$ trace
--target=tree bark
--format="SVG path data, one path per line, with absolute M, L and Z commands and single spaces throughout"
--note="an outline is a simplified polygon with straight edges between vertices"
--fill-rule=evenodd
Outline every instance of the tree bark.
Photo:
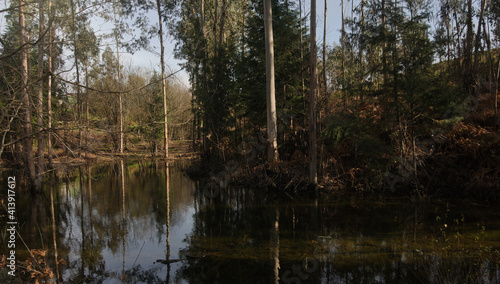
M 360 79 L 362 88 L 363 88 L 365 71 L 364 70 L 364 57 L 363 59 L 364 52 L 363 48 L 364 26 L 365 15 L 364 14 L 364 0 L 361 0 L 360 7 L 361 5 L 361 20 L 360 18 L 361 24 L 359 40 L 359 53 L 358 58 L 359 56 L 360 72 L 361 74 Z M 363 100 L 363 89 L 360 93 L 360 100 Z
M 266 87 L 267 109 L 267 127 L 269 143 L 268 156 L 268 161 L 273 162 L 278 159 L 277 144 L 277 119 L 276 112 L 275 89 L 274 59 L 274 44 L 273 37 L 272 14 L 272 9 L 271 0 L 264 0 L 265 47 L 266 57 Z
M 499 60 L 497 68 L 496 81 L 495 95 L 494 106 L 494 113 L 496 120 L 496 127 L 498 130 L 499 123 L 500 125 L 500 120 L 498 114 L 498 93 L 499 83 L 498 83 L 500 75 L 500 60 Z
M 477 77 L 478 65 L 478 61 L 479 51 L 481 39 L 481 33 L 482 23 L 484 19 L 484 14 L 487 2 L 486 0 L 482 0 L 481 3 L 481 8 L 479 17 L 478 22 L 478 26 L 476 35 L 475 40 L 474 56 L 474 60 L 473 71 L 474 77 Z
M 38 145 L 37 154 L 38 159 L 37 164 L 37 186 L 41 186 L 43 180 L 44 164 L 44 147 L 45 141 L 43 133 L 43 87 L 44 83 L 43 76 L 43 66 L 44 44 L 44 39 L 43 39 L 45 30 L 44 13 L 44 0 L 39 0 L 39 32 L 38 55 L 38 87 L 36 112 L 37 118 Z
M 325 0 L 324 3 L 324 24 L 323 43 L 323 50 L 322 54 L 323 58 L 322 57 L 323 63 L 323 72 L 324 90 L 324 95 L 327 96 L 327 84 L 326 65 L 326 41 L 327 21 L 327 0 Z
M 309 179 L 311 184 L 315 186 L 317 185 L 317 156 L 316 133 L 316 122 L 317 118 L 316 109 L 316 100 L 317 78 L 317 58 L 316 35 L 316 0 L 311 0 L 311 7 L 310 20 L 311 24 L 310 45 L 310 101 L 309 134 L 309 145 L 310 149 L 309 162 Z
M 467 14 L 466 23 L 467 29 L 466 34 L 466 38 L 464 54 L 464 76 L 463 81 L 464 79 L 465 86 L 469 92 L 472 92 L 474 83 L 473 72 L 472 67 L 472 58 L 473 38 L 473 34 L 472 11 L 472 0 L 467 0 Z
M 219 30 L 219 53 L 221 48 L 222 50 L 222 46 L 224 38 L 224 31 L 226 12 L 226 0 L 223 0 L 222 5 L 221 12 L 221 16 Z
M 156 0 L 158 17 L 159 27 L 160 49 L 160 57 L 161 69 L 162 83 L 163 105 L 164 127 L 164 158 L 167 159 L 168 157 L 168 120 L 167 113 L 168 109 L 167 102 L 167 90 L 165 72 L 164 51 L 163 36 L 163 32 L 161 12 L 161 7 L 160 0 Z
M 48 37 L 49 35 L 48 44 L 48 71 L 49 73 L 47 87 L 47 127 L 48 131 L 47 132 L 47 150 L 48 156 L 49 168 L 53 169 L 52 152 L 52 138 L 51 140 L 52 132 L 52 110 L 51 106 L 52 100 L 52 94 L 53 64 L 53 28 L 49 25 Z M 52 0 L 48 0 L 48 9 L 50 17 L 49 21 L 51 24 L 53 20 L 52 5 Z
M 27 43 L 26 32 L 26 28 L 24 10 L 25 3 L 24 0 L 19 0 L 19 45 L 23 48 L 20 50 L 21 60 L 21 68 L 20 72 L 21 78 L 21 95 L 24 111 L 24 117 L 23 130 L 24 138 L 22 143 L 23 145 L 23 158 L 28 175 L 32 184 L 34 185 L 36 176 L 33 154 L 33 146 L 31 105 L 27 88 L 28 84 L 28 52 L 26 44 Z
M 341 61 L 342 83 L 342 97 L 344 108 L 346 105 L 347 97 L 346 92 L 345 71 L 345 28 L 344 7 L 344 0 L 341 0 L 341 44 L 342 48 Z M 312 29 L 312 23 L 311 25 L 311 31 Z M 312 35 L 312 30 L 311 33 Z
M 78 158 L 81 154 L 81 127 L 80 123 L 81 113 L 81 98 L 80 79 L 79 66 L 78 55 L 77 38 L 76 33 L 77 29 L 76 24 L 75 8 L 76 8 L 73 0 L 70 0 L 71 4 L 72 26 L 72 34 L 74 53 L 74 62 L 76 70 L 76 81 L 77 103 L 77 116 L 78 138 L 77 136 L 78 142 Z
M 121 70 L 120 61 L 119 44 L 119 40 L 118 29 L 119 29 L 117 20 L 116 3 L 113 3 L 113 7 L 115 26 L 115 40 L 116 44 L 117 62 L 117 78 L 118 88 L 119 110 L 119 153 L 123 155 L 124 147 L 124 143 L 123 122 L 123 106 L 122 102 L 121 83 Z
M 306 105 L 305 86 L 304 71 L 304 62 L 303 57 L 304 59 L 303 50 L 303 36 L 302 15 L 302 2 L 303 1 L 299 0 L 299 7 L 300 27 L 300 51 L 301 71 L 301 84 L 302 90 L 301 88 L 301 93 L 303 97 L 303 101 L 304 111 L 306 107 Z M 306 122 L 306 116 L 304 116 L 304 120 L 303 123 L 305 126 Z

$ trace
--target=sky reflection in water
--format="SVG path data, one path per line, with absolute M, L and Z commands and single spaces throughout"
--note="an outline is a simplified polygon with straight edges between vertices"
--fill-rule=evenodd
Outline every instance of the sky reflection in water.
M 475 280 L 491 283 L 500 282 L 499 250 L 500 244 L 500 213 L 492 208 L 455 206 L 439 203 L 417 204 L 399 200 L 369 201 L 350 200 L 328 203 L 317 201 L 295 203 L 272 200 L 269 194 L 242 188 L 221 189 L 216 196 L 203 194 L 202 186 L 183 175 L 179 168 L 170 164 L 168 172 L 168 189 L 165 182 L 166 172 L 163 163 L 121 163 L 105 166 L 83 167 L 76 170 L 76 179 L 57 184 L 55 194 L 58 253 L 69 264 L 61 268 L 63 281 L 78 283 L 155 283 L 168 281 L 172 283 L 404 283 Z M 40 242 L 32 231 L 25 231 L 28 240 L 34 248 Z M 30 228 L 31 214 L 43 218 L 36 210 L 29 210 L 25 217 Z M 50 200 L 41 202 L 47 207 L 46 212 L 50 212 Z M 51 236 L 51 231 L 47 229 L 44 236 Z M 48 238 L 44 243 L 51 244 Z

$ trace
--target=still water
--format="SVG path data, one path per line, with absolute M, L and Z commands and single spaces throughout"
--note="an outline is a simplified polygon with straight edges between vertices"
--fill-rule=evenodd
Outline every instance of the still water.
M 46 250 L 45 259 L 65 283 L 346 283 L 500 283 L 500 210 L 494 207 L 439 201 L 416 203 L 407 200 L 350 198 L 346 200 L 279 200 L 272 194 L 244 188 L 215 189 L 188 179 L 176 165 L 164 165 L 157 162 L 121 163 L 111 165 L 82 167 L 68 170 L 67 177 L 56 183 L 49 178 L 43 196 L 31 196 L 20 192 L 17 207 L 21 234 L 28 247 Z M 57 250 L 58 265 L 54 260 L 54 246 Z

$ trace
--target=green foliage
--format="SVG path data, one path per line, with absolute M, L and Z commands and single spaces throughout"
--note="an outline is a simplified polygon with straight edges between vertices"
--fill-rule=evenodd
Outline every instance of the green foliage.
M 272 1 L 274 34 L 275 72 L 276 97 L 279 121 L 289 120 L 292 116 L 299 122 L 306 112 L 303 108 L 303 96 L 301 88 L 302 77 L 307 75 L 300 71 L 303 65 L 300 60 L 300 21 L 297 9 L 294 5 L 276 1 Z M 266 125 L 265 68 L 264 24 L 263 5 L 262 1 L 251 1 L 250 15 L 246 29 L 246 50 L 245 55 L 237 64 L 236 69 L 238 78 L 237 82 L 239 93 L 235 98 L 239 107 L 239 113 L 247 118 L 250 124 L 262 127 Z M 304 45 L 303 50 L 307 51 Z
M 339 113 L 329 118 L 323 136 L 326 145 L 334 149 L 346 149 L 352 158 L 360 158 L 370 164 L 371 168 L 379 166 L 382 160 L 388 161 L 384 157 L 391 153 L 392 151 L 384 136 L 384 125 L 380 123 L 376 117 L 371 117 L 365 116 L 369 113 L 364 112 L 361 108 L 357 107 L 348 112 Z
M 213 145 L 218 145 L 224 137 L 239 139 L 245 134 L 257 129 L 265 127 L 266 123 L 264 22 L 262 1 L 227 1 L 216 6 L 211 2 L 205 2 L 204 31 L 201 26 L 202 18 L 200 5 L 187 1 L 180 4 L 180 16 L 183 20 L 175 25 L 174 35 L 178 42 L 175 56 L 188 61 L 185 66 L 191 77 L 193 93 L 198 110 L 196 114 L 203 119 L 203 130 Z M 298 9 L 291 0 L 288 5 L 281 1 L 272 1 L 273 13 L 276 83 L 276 95 L 278 118 L 282 125 L 278 129 L 289 129 L 291 120 L 302 123 L 305 113 L 302 89 L 302 77 L 308 76 L 301 71 L 303 65 L 300 59 L 300 20 L 298 16 Z M 216 21 L 206 15 L 219 15 L 220 19 Z M 307 53 L 305 40 L 302 49 Z M 225 12 L 220 5 L 226 5 Z M 229 135 L 230 130 L 235 135 Z

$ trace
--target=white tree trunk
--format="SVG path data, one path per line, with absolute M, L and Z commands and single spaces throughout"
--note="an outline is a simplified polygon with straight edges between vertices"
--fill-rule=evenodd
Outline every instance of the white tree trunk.
M 271 0 L 264 0 L 264 15 L 265 37 L 266 67 L 266 90 L 267 112 L 267 127 L 269 143 L 268 156 L 268 161 L 273 162 L 278 159 L 277 144 L 277 117 L 276 112 L 275 89 L 274 59 L 274 45 L 273 38 L 272 15 L 272 11 Z
M 164 52 L 163 35 L 163 31 L 161 15 L 161 9 L 160 0 L 156 0 L 158 16 L 159 26 L 159 32 L 161 52 L 160 55 L 161 70 L 162 82 L 163 101 L 164 131 L 164 159 L 168 158 L 168 120 L 167 113 L 168 109 L 167 102 L 167 90 L 165 72 Z

